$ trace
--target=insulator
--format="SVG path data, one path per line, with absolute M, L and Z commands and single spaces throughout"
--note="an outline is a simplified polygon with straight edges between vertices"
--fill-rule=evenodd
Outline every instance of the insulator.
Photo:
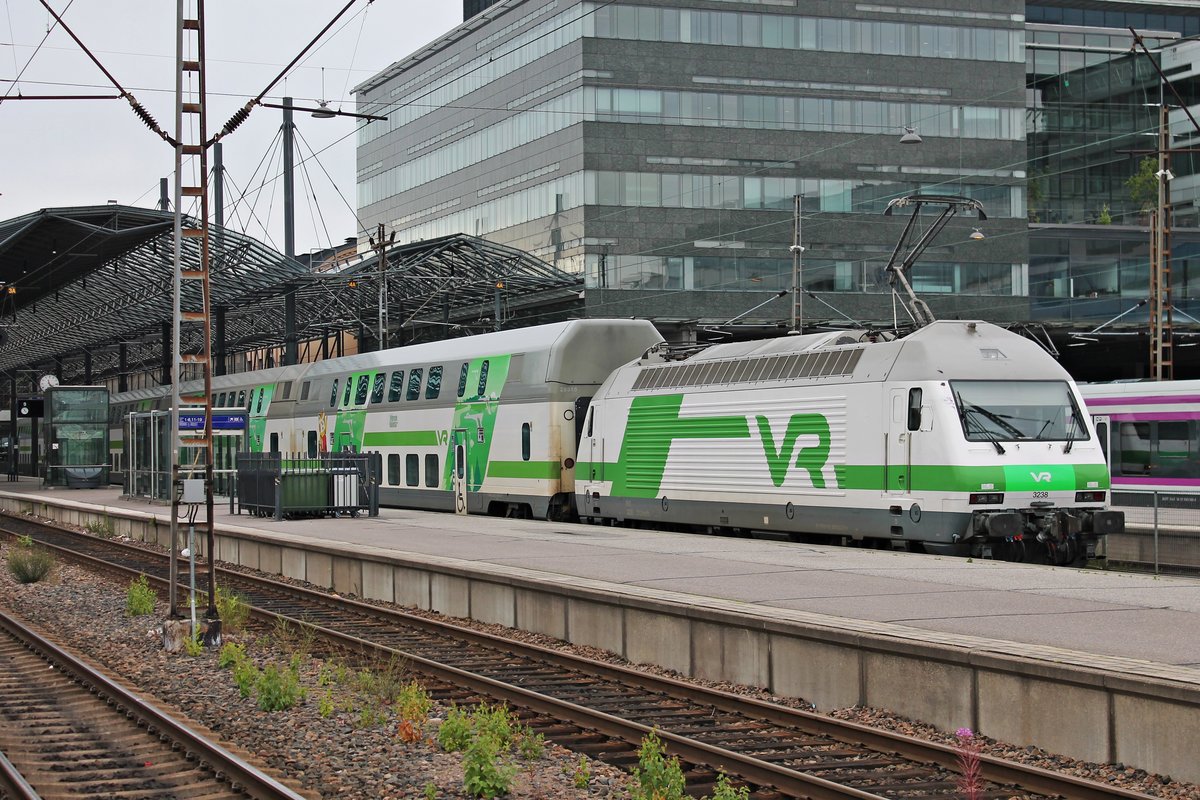
M 145 108 L 140 105 L 134 98 L 130 97 L 128 99 L 134 112 L 147 126 L 151 130 L 157 133 L 161 133 L 161 129 L 156 121 Z
M 237 111 L 224 126 L 222 130 L 222 137 L 231 133 L 244 122 L 249 115 L 251 110 L 250 106 L 245 106 Z

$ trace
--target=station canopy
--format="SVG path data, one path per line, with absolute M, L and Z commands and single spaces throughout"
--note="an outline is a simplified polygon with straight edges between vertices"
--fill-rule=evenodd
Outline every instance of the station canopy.
M 581 307 L 582 276 L 565 273 L 523 252 L 471 236 L 459 235 L 388 247 L 382 269 L 375 251 L 315 263 L 289 258 L 247 235 L 213 226 L 211 230 L 210 278 L 214 333 L 224 335 L 226 356 L 285 345 L 286 295 L 295 295 L 295 341 L 313 341 L 347 330 L 373 341 L 377 329 L 381 279 L 385 281 L 391 346 L 557 319 Z M 164 329 L 173 319 L 174 212 L 110 205 L 47 209 L 0 223 L 0 369 L 61 370 L 65 383 L 81 383 L 85 353 L 90 354 L 94 382 L 118 374 L 120 345 L 126 345 L 126 371 L 133 372 L 162 368 Z M 201 257 L 199 239 L 183 239 L 182 269 L 198 269 Z M 195 307 L 185 295 L 183 307 Z

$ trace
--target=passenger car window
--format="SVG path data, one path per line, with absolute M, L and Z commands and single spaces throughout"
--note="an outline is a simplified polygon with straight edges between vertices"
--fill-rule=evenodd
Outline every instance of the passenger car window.
M 383 401 L 385 384 L 385 375 L 383 372 L 375 374 L 372 387 L 370 401 L 373 404 L 379 403 Z
M 355 394 L 355 405 L 365 405 L 367 401 L 370 383 L 370 379 L 368 375 L 364 375 L 359 377 Z
M 441 365 L 430 367 L 425 392 L 425 399 L 437 399 L 440 393 L 440 389 L 442 378 L 443 367 Z
M 420 391 L 423 374 L 423 370 L 419 368 L 410 369 L 410 374 L 406 399 L 410 401 L 420 398 Z
M 480 374 L 477 393 L 479 397 L 484 397 L 486 390 L 486 386 L 489 369 L 489 360 L 484 360 L 481 365 L 480 370 Z
M 402 395 L 404 384 L 404 370 L 399 370 L 391 372 L 388 394 L 388 402 L 396 402 L 400 400 Z
M 469 366 L 468 363 L 463 363 L 461 367 L 457 392 L 457 397 L 461 398 L 464 396 L 466 387 L 468 370 Z
M 335 378 L 333 382 L 331 394 L 329 402 L 330 407 L 335 407 L 337 402 L 338 389 L 339 383 L 338 379 Z

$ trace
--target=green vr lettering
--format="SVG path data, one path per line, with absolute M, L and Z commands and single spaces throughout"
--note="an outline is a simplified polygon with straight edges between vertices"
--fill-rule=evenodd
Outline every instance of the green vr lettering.
M 794 414 L 790 418 L 780 446 L 776 449 L 773 434 L 768 419 L 761 415 L 755 416 L 773 483 L 777 487 L 782 486 L 792 462 L 792 454 L 799 437 L 805 435 L 815 435 L 818 441 L 815 445 L 800 448 L 796 455 L 794 466 L 807 471 L 814 488 L 826 488 L 823 471 L 829 456 L 831 436 L 827 420 L 821 414 Z

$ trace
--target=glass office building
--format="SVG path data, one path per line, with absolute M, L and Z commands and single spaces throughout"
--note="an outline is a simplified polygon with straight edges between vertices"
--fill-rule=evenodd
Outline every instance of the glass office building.
M 568 0 L 504 0 L 358 87 L 359 110 L 390 118 L 359 129 L 357 206 L 366 231 L 383 222 L 402 242 L 464 232 L 517 246 L 566 271 L 584 274 L 588 314 L 653 317 L 669 336 L 671 322 L 703 325 L 730 319 L 792 285 L 793 197 L 801 196 L 802 284 L 820 299 L 805 301 L 805 320 L 890 320 L 893 314 L 885 268 L 906 221 L 881 215 L 889 199 L 918 192 L 967 196 L 983 203 L 988 221 L 954 219 L 918 261 L 910 278 L 938 316 L 979 316 L 1001 322 L 1104 320 L 1114 315 L 1103 300 L 1146 293 L 1149 254 L 1144 215 L 1125 184 L 1139 164 L 1129 152 L 1154 146 L 1161 82 L 1148 58 L 1131 54 L 1129 26 L 1154 34 L 1146 39 L 1190 102 L 1195 98 L 1191 44 L 1180 39 L 1200 32 L 1200 8 L 1177 0 L 1156 4 L 1059 0 L 865 3 L 839 0 L 814 6 L 794 0 L 623 0 L 614 4 Z M 1194 185 L 1189 161 L 1180 159 L 1171 193 L 1176 219 L 1172 256 L 1191 267 Z M 785 297 L 740 320 L 771 327 L 786 319 L 792 308 Z M 900 144 L 907 127 L 919 135 L 920 144 Z M 1172 127 L 1185 132 L 1186 115 L 1173 113 Z
M 838 16 L 818 16 L 792 0 L 597 3 L 574 0 L 505 0 L 357 88 L 360 111 L 389 117 L 359 129 L 358 208 L 366 229 L 383 222 L 403 242 L 465 231 L 519 247 L 566 271 L 586 275 L 588 314 L 654 316 L 659 322 L 730 319 L 792 283 L 793 196 L 802 196 L 803 284 L 812 291 L 845 293 L 839 314 L 891 319 L 884 269 L 906 220 L 882 215 L 889 199 L 918 192 L 963 195 L 982 201 L 988 216 L 986 240 L 972 241 L 969 221 L 953 221 L 912 276 L 918 289 L 939 293 L 965 312 L 1027 293 L 1023 4 L 988 0 L 929 7 L 841 2 L 827 4 Z M 749 318 L 770 325 L 789 316 L 790 307 L 784 298 Z M 922 144 L 900 144 L 906 127 L 914 128 Z

